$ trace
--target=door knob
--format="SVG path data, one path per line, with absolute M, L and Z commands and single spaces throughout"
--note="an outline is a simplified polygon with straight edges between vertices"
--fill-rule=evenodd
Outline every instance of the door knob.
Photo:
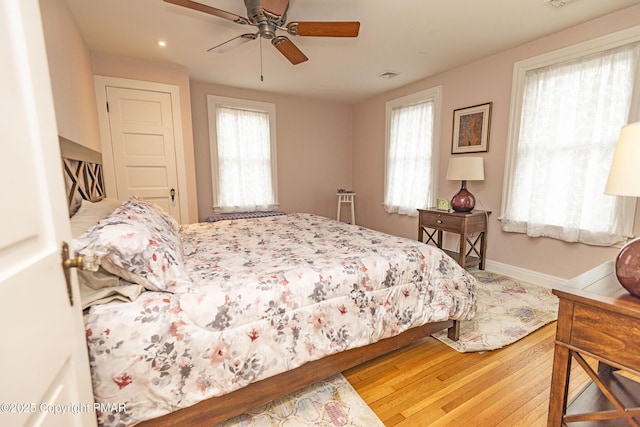
M 100 264 L 100 258 L 94 254 L 82 255 L 76 254 L 76 258 L 71 258 L 68 244 L 63 241 L 62 244 L 62 250 L 61 254 L 62 258 L 62 265 L 64 272 L 66 281 L 68 296 L 71 305 L 73 306 L 73 300 L 70 276 L 70 268 L 77 268 L 81 270 L 94 271 L 92 272 L 98 271 Z
M 175 199 L 175 190 L 173 187 L 170 191 L 171 201 L 173 202 Z

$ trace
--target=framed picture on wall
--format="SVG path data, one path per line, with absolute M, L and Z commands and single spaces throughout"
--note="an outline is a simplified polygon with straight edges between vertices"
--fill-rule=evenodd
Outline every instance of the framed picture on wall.
M 492 102 L 488 103 L 454 110 L 453 123 L 452 154 L 480 152 L 487 152 L 489 139 Z

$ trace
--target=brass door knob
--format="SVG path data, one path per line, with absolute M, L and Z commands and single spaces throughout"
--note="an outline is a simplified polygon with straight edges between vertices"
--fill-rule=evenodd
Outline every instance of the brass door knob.
M 100 264 L 100 257 L 94 254 L 81 255 L 76 253 L 74 258 L 70 258 L 70 251 L 67 242 L 63 241 L 61 254 L 62 258 L 62 266 L 64 271 L 66 282 L 68 295 L 70 303 L 73 307 L 73 298 L 70 277 L 70 268 L 77 268 L 81 270 L 94 271 L 92 272 L 98 271 Z

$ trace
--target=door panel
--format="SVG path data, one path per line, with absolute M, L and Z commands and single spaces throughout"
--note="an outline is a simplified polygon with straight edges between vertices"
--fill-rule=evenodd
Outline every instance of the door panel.
M 177 170 L 175 151 L 174 130 L 172 116 L 171 93 L 109 86 L 106 89 L 109 108 L 109 124 L 111 132 L 111 141 L 116 177 L 117 197 L 123 201 L 133 197 L 140 197 L 158 204 L 180 222 L 180 217 Z M 174 189 L 174 198 L 171 197 L 171 189 Z
M 84 329 L 79 302 L 71 306 L 61 264 L 61 242 L 71 237 L 65 196 L 53 103 L 38 4 L 37 0 L 0 0 L 0 54 L 4 60 L 0 71 L 0 115 L 0 132 L 3 136 L 0 159 L 0 179 L 3 183 L 1 193 L 4 204 L 0 214 L 0 292 L 4 303 L 0 312 L 0 336 L 3 342 L 0 357 L 0 405 L 0 426 L 34 425 L 96 426 Z M 53 413 L 54 405 L 83 405 L 86 410 L 60 415 Z M 72 289 L 74 300 L 80 302 L 74 274 Z
M 130 158 L 157 158 L 161 160 L 167 156 L 165 149 L 164 138 L 160 135 L 137 135 L 131 138 L 124 136 L 124 147 L 125 155 Z

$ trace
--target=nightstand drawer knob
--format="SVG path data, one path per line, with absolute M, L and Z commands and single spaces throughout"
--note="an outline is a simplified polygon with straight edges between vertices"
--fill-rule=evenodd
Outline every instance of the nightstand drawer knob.
M 438 220 L 436 221 L 438 224 L 442 224 L 442 220 Z

